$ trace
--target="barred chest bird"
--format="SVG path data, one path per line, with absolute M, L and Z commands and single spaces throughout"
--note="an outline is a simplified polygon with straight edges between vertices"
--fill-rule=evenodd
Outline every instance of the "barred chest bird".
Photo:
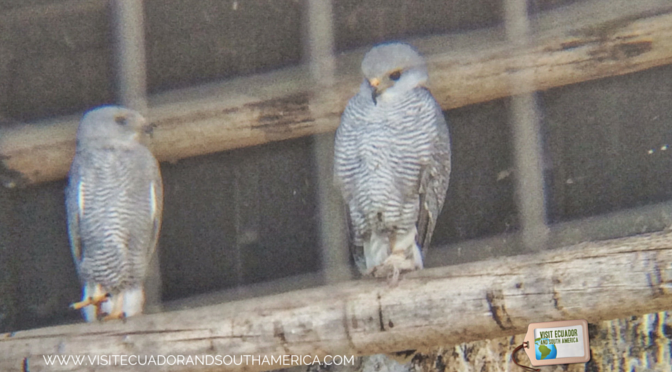
M 70 241 L 73 256 L 82 286 L 82 300 L 71 307 L 81 310 L 86 321 L 93 321 L 104 315 L 106 320 L 142 314 L 144 302 L 143 284 L 148 266 L 156 247 L 161 223 L 163 201 L 162 180 L 158 164 L 149 149 L 142 144 L 142 136 L 151 128 L 138 112 L 116 106 L 106 106 L 89 111 L 84 116 L 78 128 L 76 153 L 71 166 L 66 194 L 66 206 Z
M 449 130 L 441 109 L 425 85 L 428 78 L 426 65 L 422 57 L 409 45 L 401 43 L 387 43 L 376 46 L 367 53 L 362 62 L 363 81 L 358 92 L 349 102 L 342 116 L 335 142 L 334 179 L 344 198 L 347 211 L 350 245 L 355 261 L 362 274 L 388 278 L 395 285 L 401 272 L 422 269 L 424 253 L 429 246 L 438 215 L 442 209 L 449 181 L 451 162 Z

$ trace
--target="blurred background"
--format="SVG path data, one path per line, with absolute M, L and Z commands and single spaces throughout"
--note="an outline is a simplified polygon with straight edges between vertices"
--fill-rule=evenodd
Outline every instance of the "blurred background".
M 146 0 L 140 8 L 140 38 L 145 67 L 134 97 L 124 83 L 120 17 L 113 2 L 85 0 L 0 0 L 0 150 L 16 137 L 8 135 L 16 126 L 38 128 L 60 119 L 76 122 L 84 111 L 99 105 L 130 102 L 142 110 L 156 102 L 179 106 L 183 97 L 207 96 L 231 79 L 272 73 L 258 81 L 282 92 L 272 72 L 310 65 L 316 68 L 293 71 L 327 85 L 341 77 L 326 61 L 352 58 L 356 69 L 363 52 L 378 42 L 393 40 L 417 41 L 421 52 L 434 56 L 452 48 L 427 37 L 445 34 L 473 35 L 485 29 L 496 39 L 524 44 L 534 37 L 534 27 L 515 17 L 528 14 L 531 21 L 546 14 L 557 15 L 582 3 L 599 4 L 606 14 L 624 1 L 538 0 L 334 0 L 329 2 L 286 0 Z M 493 258 L 589 240 L 660 230 L 672 225 L 672 147 L 672 105 L 672 64 L 653 67 L 538 91 L 534 93 L 459 106 L 444 97 L 437 98 L 447 110 L 453 149 L 453 169 L 446 203 L 437 224 L 426 266 L 433 267 Z M 161 275 L 156 287 L 158 302 L 167 310 L 291 290 L 349 278 L 349 274 L 331 277 L 324 273 L 348 264 L 344 246 L 327 244 L 340 232 L 337 218 L 329 189 L 331 150 L 337 115 L 329 127 L 304 136 L 269 136 L 262 144 L 161 162 L 165 193 L 163 222 L 157 260 Z M 81 316 L 67 307 L 82 296 L 67 238 L 64 202 L 65 179 L 17 186 L 18 172 L 0 162 L 0 257 L 0 333 L 79 321 Z M 635 14 L 657 13 L 663 1 L 643 1 Z M 359 70 L 350 71 L 349 94 L 357 92 Z M 328 23 L 314 23 L 326 8 Z M 524 167 L 525 159 L 532 159 L 532 169 Z M 431 84 L 447 84 L 444 78 Z

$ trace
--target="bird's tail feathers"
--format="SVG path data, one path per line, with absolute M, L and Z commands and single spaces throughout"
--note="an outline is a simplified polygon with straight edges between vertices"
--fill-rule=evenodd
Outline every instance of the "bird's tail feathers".
M 118 295 L 123 297 L 123 311 L 126 317 L 130 317 L 136 315 L 141 314 L 143 311 L 145 299 L 144 288 L 140 287 L 135 288 L 130 288 L 123 291 Z
M 366 268 L 369 269 L 381 265 L 386 260 L 390 253 L 389 237 L 385 234 L 379 234 L 374 231 L 371 235 L 370 239 L 364 241 L 364 253 L 366 264 Z
M 369 240 L 364 242 L 364 254 L 366 262 L 366 268 L 369 269 L 383 264 L 390 255 L 395 252 L 403 257 L 409 257 L 412 261 L 416 269 L 423 269 L 423 259 L 421 250 L 416 241 L 417 229 L 414 228 L 405 234 L 397 234 L 391 247 L 389 236 L 386 234 L 379 234 L 373 231 Z
M 84 318 L 86 322 L 92 322 L 96 320 L 97 320 L 97 316 L 95 306 L 91 305 L 90 305 L 83 307 L 81 310 L 82 315 Z
M 423 259 L 422 254 L 420 248 L 417 243 L 416 238 L 418 233 L 416 227 L 415 227 L 407 233 L 403 235 L 397 235 L 396 239 L 392 248 L 392 252 L 396 252 L 399 251 L 404 252 L 404 255 L 411 256 L 417 270 L 418 269 L 423 269 Z

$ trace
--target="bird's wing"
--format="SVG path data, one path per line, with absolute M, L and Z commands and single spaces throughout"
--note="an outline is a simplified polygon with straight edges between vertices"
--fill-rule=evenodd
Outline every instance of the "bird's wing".
M 72 255 L 78 272 L 79 272 L 82 258 L 81 240 L 79 223 L 85 207 L 84 200 L 86 189 L 86 185 L 82 175 L 79 156 L 75 156 L 69 174 L 69 182 L 66 191 L 66 208 L 68 227 L 68 231 Z
M 351 257 L 359 271 L 363 274 L 367 271 L 363 245 L 356 244 L 356 231 L 352 223 L 351 212 L 348 203 L 352 193 L 348 191 L 348 187 L 342 177 L 352 165 L 347 164 L 345 154 L 348 150 L 352 150 L 353 143 L 351 143 L 353 138 L 351 134 L 347 133 L 348 129 L 355 119 L 355 103 L 354 98 L 348 104 L 345 109 L 341 119 L 341 124 L 336 134 L 334 149 L 335 154 L 334 161 L 334 173 L 333 175 L 334 185 L 340 192 L 343 198 L 346 221 L 346 233 L 348 241 L 348 246 L 351 253 Z
M 355 234 L 350 215 L 349 207 L 345 204 L 346 227 L 347 231 L 348 245 L 351 255 L 353 261 L 355 265 L 361 274 L 367 273 L 366 260 L 364 254 L 364 250 L 362 245 L 355 244 Z
M 148 163 L 146 167 L 151 175 L 151 179 L 149 185 L 149 192 L 152 229 L 147 253 L 150 260 L 155 251 L 157 246 L 162 221 L 163 201 L 163 185 L 159 165 L 155 158 L 149 153 Z
M 438 139 L 435 145 L 434 152 L 429 164 L 422 169 L 419 187 L 419 211 L 417 225 L 418 234 L 417 237 L 417 243 L 422 248 L 423 257 L 425 256 L 431 240 L 438 216 L 442 210 L 449 182 L 451 167 L 451 155 L 449 134 L 446 120 L 440 108 L 432 98 L 432 103 L 431 107 L 435 112 L 435 120 L 438 132 Z
M 356 231 L 352 223 L 351 214 L 346 194 L 344 192 L 344 186 L 335 169 L 333 177 L 334 181 L 334 185 L 341 193 L 344 198 L 342 200 L 346 222 L 345 227 L 348 247 L 351 254 L 351 258 L 361 274 L 367 273 L 366 260 L 364 254 L 363 245 L 356 244 L 355 231 Z

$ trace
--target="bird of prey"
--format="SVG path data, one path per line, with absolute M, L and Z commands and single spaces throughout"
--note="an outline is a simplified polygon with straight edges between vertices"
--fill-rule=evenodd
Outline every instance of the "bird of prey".
M 76 152 L 69 174 L 69 181 L 66 191 L 66 206 L 71 250 L 82 286 L 82 301 L 72 304 L 73 309 L 82 309 L 83 317 L 89 322 L 104 316 L 104 320 L 122 318 L 142 313 L 144 302 L 144 281 L 147 269 L 156 247 L 162 218 L 163 198 L 162 180 L 158 163 L 150 151 L 142 142 L 143 136 L 152 129 L 138 112 L 117 106 L 104 106 L 87 112 L 82 119 L 78 128 Z
M 450 139 L 447 123 L 440 107 L 426 86 L 428 75 L 424 59 L 409 45 L 402 43 L 384 43 L 374 47 L 364 57 L 361 67 L 364 77 L 358 93 L 351 98 L 342 116 L 335 140 L 334 180 L 345 201 L 348 220 L 350 246 L 356 263 L 362 274 L 388 278 L 391 284 L 397 283 L 400 272 L 422 269 L 424 254 L 429 245 L 438 215 L 442 209 L 448 186 L 451 167 Z

